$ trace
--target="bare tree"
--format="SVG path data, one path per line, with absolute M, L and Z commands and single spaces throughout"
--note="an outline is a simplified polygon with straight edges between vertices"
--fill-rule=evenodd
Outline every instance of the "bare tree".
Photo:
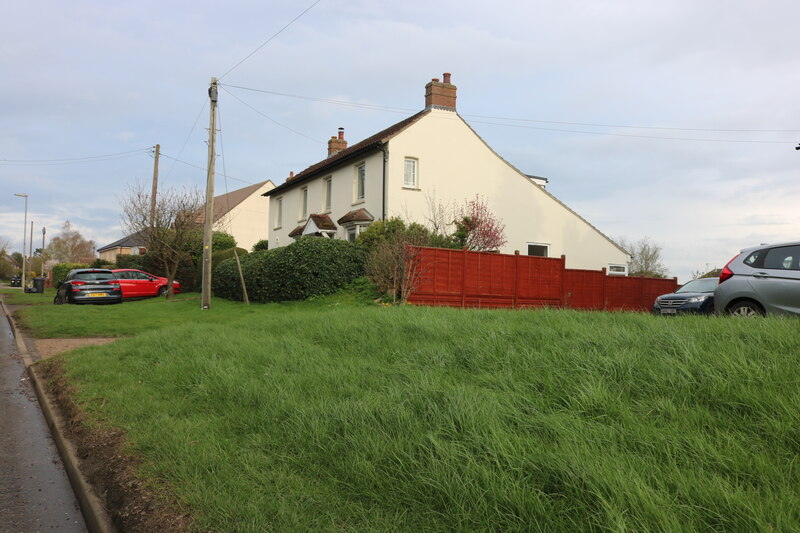
M 51 239 L 46 249 L 47 255 L 59 262 L 90 263 L 94 260 L 96 245 L 94 241 L 84 239 L 80 232 L 74 229 L 69 221 L 65 221 L 61 232 L 56 236 Z
M 435 235 L 445 237 L 452 233 L 451 227 L 453 223 L 455 209 L 452 204 L 446 204 L 437 199 L 435 189 L 432 195 L 426 194 L 425 198 L 428 208 L 425 217 L 426 227 Z
M 375 244 L 367 259 L 366 266 L 366 274 L 376 285 L 379 291 L 392 297 L 393 303 L 404 303 L 417 287 L 422 275 L 419 246 L 426 246 L 428 237 L 424 234 L 412 231 L 403 231 Z
M 140 234 L 147 244 L 148 252 L 153 254 L 162 265 L 168 279 L 168 288 L 167 299 L 174 295 L 173 284 L 174 278 L 181 261 L 191 257 L 192 247 L 197 241 L 197 232 L 199 228 L 196 222 L 197 215 L 204 203 L 203 194 L 197 189 L 185 189 L 179 190 L 170 188 L 160 190 L 157 196 L 154 216 L 151 221 L 151 200 L 149 188 L 139 183 L 129 187 L 126 196 L 122 199 L 123 215 L 123 226 L 128 234 Z
M 648 237 L 644 237 L 637 241 L 631 241 L 623 237 L 617 238 L 617 244 L 629 254 L 630 258 L 628 265 L 629 275 L 634 276 L 661 278 L 666 277 L 668 272 L 662 261 L 661 254 L 662 248 Z

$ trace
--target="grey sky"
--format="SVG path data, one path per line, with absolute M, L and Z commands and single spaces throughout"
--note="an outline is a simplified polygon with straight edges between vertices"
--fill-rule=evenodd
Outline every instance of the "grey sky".
M 325 156 L 325 141 L 342 125 L 352 144 L 422 108 L 424 83 L 448 70 L 459 89 L 458 111 L 497 152 L 524 172 L 549 177 L 549 190 L 609 236 L 650 237 L 662 246 L 669 273 L 685 280 L 693 270 L 722 265 L 745 245 L 800 239 L 800 153 L 792 149 L 800 140 L 800 59 L 797 27 L 800 5 L 797 1 L 595 1 L 493 2 L 429 1 L 381 2 L 324 0 L 244 63 L 224 77 L 220 100 L 222 151 L 216 170 L 229 174 L 228 191 L 265 178 L 277 183 Z M 0 26 L 0 189 L 0 234 L 21 248 L 23 201 L 12 193 L 29 193 L 29 214 L 40 242 L 42 224 L 54 235 L 66 219 L 101 246 L 121 237 L 119 201 L 127 184 L 151 179 L 152 159 L 144 152 L 104 162 L 12 165 L 7 160 L 48 160 L 120 153 L 160 144 L 164 154 L 204 168 L 208 118 L 206 88 L 211 77 L 223 74 L 313 2 L 300 2 L 17 2 L 5 7 Z M 159 181 L 165 186 L 204 186 L 205 171 L 163 157 Z M 355 107 L 234 89 L 234 85 L 282 93 L 404 109 L 400 112 Z M 216 192 L 225 192 L 225 180 L 220 175 Z M 301 134 L 280 127 L 263 114 Z

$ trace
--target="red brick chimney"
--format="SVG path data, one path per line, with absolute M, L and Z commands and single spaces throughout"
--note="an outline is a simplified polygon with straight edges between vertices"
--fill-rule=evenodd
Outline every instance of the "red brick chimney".
M 332 136 L 328 143 L 328 157 L 329 157 L 347 148 L 347 142 L 344 138 L 344 128 L 340 127 L 338 130 L 338 136 Z
M 437 78 L 433 78 L 425 87 L 425 108 L 434 107 L 454 111 L 456 110 L 456 86 L 451 84 L 451 73 L 443 73 L 443 83 Z

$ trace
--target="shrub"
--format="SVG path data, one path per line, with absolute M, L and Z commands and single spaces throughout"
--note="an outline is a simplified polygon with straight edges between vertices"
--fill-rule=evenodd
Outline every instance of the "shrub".
M 269 241 L 265 239 L 262 239 L 253 245 L 252 250 L 253 252 L 267 250 L 269 249 Z
M 138 269 L 142 270 L 144 265 L 144 255 L 117 254 L 116 259 L 116 263 L 118 268 L 130 269 Z
M 97 258 L 90 264 L 91 268 L 99 268 L 106 269 L 117 268 L 113 262 L 103 259 Z
M 55 288 L 62 283 L 65 279 L 70 270 L 84 268 L 89 268 L 89 265 L 85 263 L 59 263 L 53 266 L 52 270 L 53 282 Z
M 356 278 L 364 274 L 365 253 L 361 247 L 346 241 L 315 237 L 306 237 L 290 245 L 276 249 L 254 252 L 241 258 L 242 268 L 250 300 L 257 302 L 271 302 L 306 299 L 312 296 L 330 294 L 342 288 Z M 214 271 L 212 287 L 216 296 L 237 300 L 243 300 L 235 260 L 231 258 L 220 263 Z

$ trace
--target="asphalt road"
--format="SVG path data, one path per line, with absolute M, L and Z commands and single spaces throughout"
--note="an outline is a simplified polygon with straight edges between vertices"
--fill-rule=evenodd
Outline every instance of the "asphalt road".
M 53 441 L 22 362 L 15 354 L 16 346 L 7 318 L 0 313 L 0 533 L 24 533 L 47 532 L 85 533 L 87 529 Z

